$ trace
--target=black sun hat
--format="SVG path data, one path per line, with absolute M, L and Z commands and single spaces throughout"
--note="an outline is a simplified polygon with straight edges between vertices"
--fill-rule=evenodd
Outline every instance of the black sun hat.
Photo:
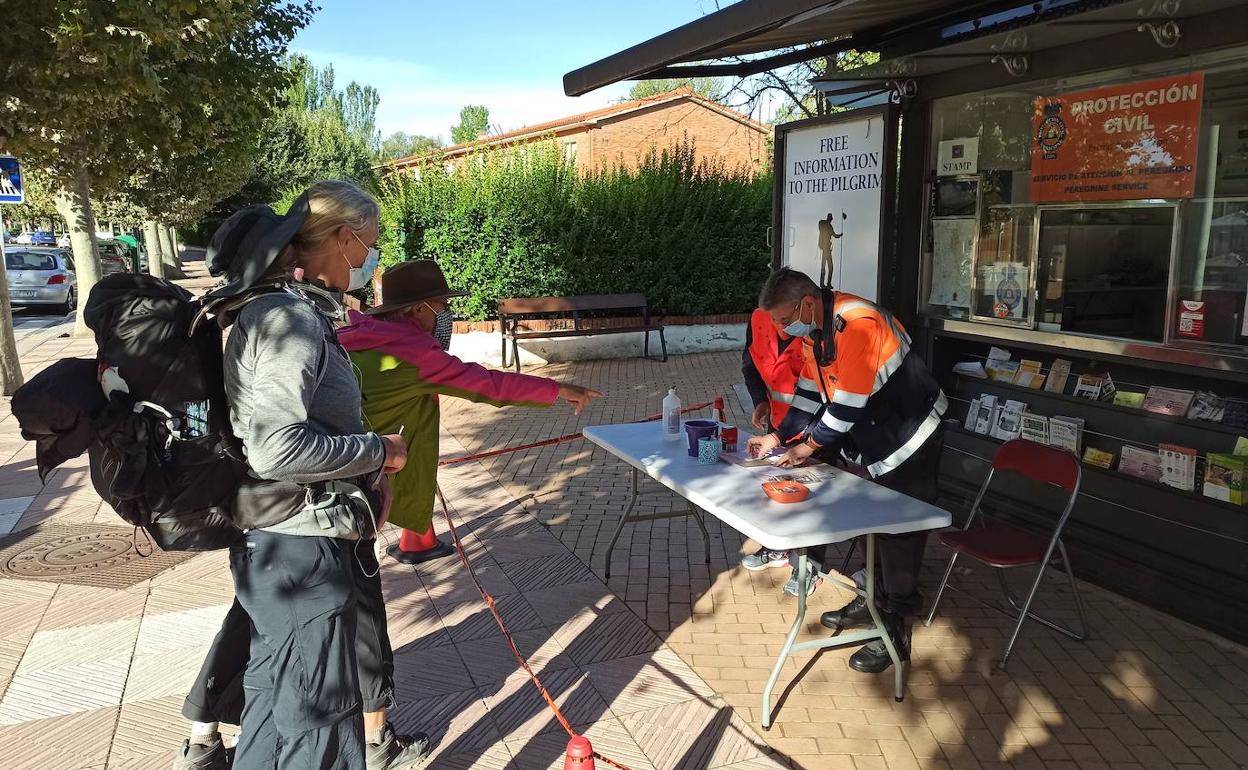
M 274 263 L 282 251 L 293 239 L 306 220 L 310 210 L 308 197 L 305 192 L 294 201 L 286 215 L 278 215 L 269 205 L 259 204 L 245 207 L 236 212 L 220 225 L 214 233 L 206 253 L 210 275 L 225 276 L 228 282 L 210 293 L 213 298 L 223 298 L 235 296 L 256 285 Z

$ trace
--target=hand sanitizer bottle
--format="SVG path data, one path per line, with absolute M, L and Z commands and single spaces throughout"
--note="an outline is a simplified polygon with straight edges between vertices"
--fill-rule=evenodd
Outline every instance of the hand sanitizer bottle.
M 663 432 L 665 440 L 672 441 L 680 441 L 681 417 L 681 403 L 676 394 L 676 389 L 672 386 L 662 403 Z

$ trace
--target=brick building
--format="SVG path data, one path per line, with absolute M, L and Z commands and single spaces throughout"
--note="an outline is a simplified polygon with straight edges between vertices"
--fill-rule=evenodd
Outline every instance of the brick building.
M 723 162 L 730 168 L 746 167 L 755 170 L 766 163 L 771 130 L 768 126 L 684 87 L 655 96 L 629 101 L 444 148 L 437 153 L 407 157 L 385 165 L 384 170 L 417 169 L 432 162 L 456 163 L 483 149 L 513 146 L 553 139 L 562 145 L 567 156 L 575 161 L 580 172 L 605 166 L 634 165 L 654 146 L 661 150 L 687 138 L 694 146 L 699 157 Z

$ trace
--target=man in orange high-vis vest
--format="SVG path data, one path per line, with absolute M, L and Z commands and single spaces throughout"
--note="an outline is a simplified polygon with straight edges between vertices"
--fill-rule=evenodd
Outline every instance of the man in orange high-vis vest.
M 903 326 L 887 311 L 866 299 L 821 288 L 804 273 L 784 268 L 770 276 L 760 295 L 759 306 L 780 330 L 811 341 L 803 347 L 808 373 L 815 378 L 825 409 L 809 426 L 807 438 L 789 448 L 779 465 L 800 466 L 816 451 L 839 448 L 850 442 L 875 482 L 930 503 L 937 499 L 937 482 L 947 399 L 922 360 L 911 348 L 911 341 Z M 875 601 L 902 660 L 909 660 L 910 635 L 906 619 L 921 611 L 918 577 L 928 532 L 876 536 L 879 566 Z M 866 673 L 879 673 L 892 665 L 883 641 L 875 640 L 851 656 L 850 667 Z M 775 432 L 749 440 L 750 453 L 765 454 L 782 444 L 782 437 Z M 832 621 L 859 620 L 864 611 L 853 603 L 829 614 Z
M 803 341 L 778 330 L 767 313 L 757 308 L 752 314 L 746 333 L 746 345 L 743 355 L 742 373 L 754 407 L 751 421 L 755 429 L 768 432 L 776 431 L 786 443 L 800 439 L 804 430 L 814 420 L 822 406 L 815 380 L 801 377 L 805 364 Z M 752 572 L 772 568 L 789 568 L 789 552 L 761 549 L 742 558 L 740 566 Z M 796 570 L 785 588 L 786 593 L 797 594 Z

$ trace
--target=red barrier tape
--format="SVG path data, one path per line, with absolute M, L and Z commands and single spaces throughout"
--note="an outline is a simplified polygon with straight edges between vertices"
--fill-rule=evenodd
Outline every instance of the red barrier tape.
M 564 730 L 572 737 L 578 737 L 570 723 L 517 647 L 497 608 L 495 600 L 480 582 L 467 557 L 440 486 L 434 487 L 446 521 L 448 530 L 460 559 L 507 642 L 514 657 L 530 678 Z M 555 445 L 582 438 L 581 432 L 551 439 L 440 461 L 438 466 L 448 466 L 534 448 Z M 631 769 L 594 751 L 593 757 L 618 770 Z M 714 401 L 691 406 L 681 410 L 681 414 L 711 407 Z M 654 421 L 663 417 L 661 412 L 634 422 L 638 423 Z
M 497 608 L 495 600 L 480 582 L 467 557 L 444 496 L 439 486 L 434 486 L 446 521 L 447 527 L 459 557 L 493 617 L 516 660 L 532 681 L 560 724 L 570 737 L 578 737 L 570 723 L 517 647 Z M 631 769 L 594 751 L 593 757 L 618 770 L 629 770 Z
M 582 432 L 578 432 L 554 438 L 536 442 L 493 450 L 457 458 L 443 460 L 438 463 L 439 467 L 454 465 L 524 450 L 555 445 L 582 438 Z M 710 407 L 714 401 L 691 406 L 681 410 L 681 414 Z M 637 423 L 654 421 L 661 418 L 663 414 L 659 413 L 636 421 Z

